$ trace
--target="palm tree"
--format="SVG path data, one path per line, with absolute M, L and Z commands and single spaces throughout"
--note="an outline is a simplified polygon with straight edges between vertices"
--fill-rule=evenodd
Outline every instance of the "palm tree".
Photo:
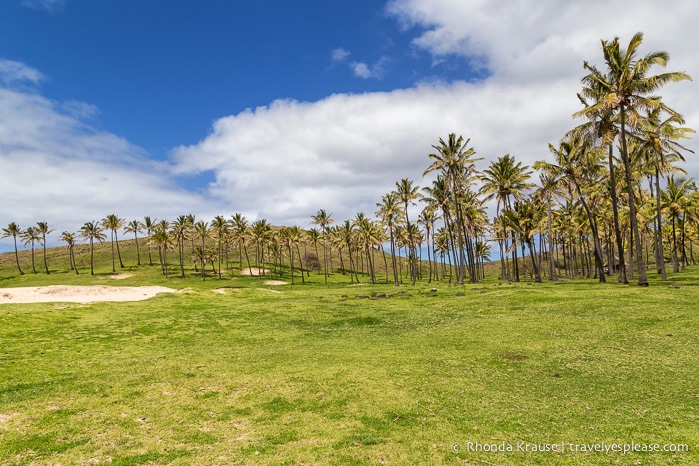
M 505 214 L 512 209 L 511 198 L 518 200 L 523 199 L 523 191 L 535 185 L 527 182 L 530 177 L 531 173 L 528 166 L 523 166 L 521 162 L 516 162 L 514 157 L 507 154 L 490 163 L 489 168 L 483 171 L 481 193 L 486 195 L 485 201 L 494 198 L 497 200 L 496 211 L 499 215 L 501 205 Z M 515 245 L 514 233 L 512 232 L 514 277 L 515 281 L 519 281 L 519 272 L 517 258 L 517 253 Z M 504 231 L 504 237 L 506 238 L 508 232 Z
M 76 274 L 80 274 L 79 273 L 75 259 L 74 253 L 75 239 L 75 234 L 64 230 L 61 234 L 60 239 L 68 244 L 69 256 L 70 270 L 74 270 Z
M 43 258 L 46 274 L 50 274 L 49 269 L 47 264 L 46 249 L 46 236 L 54 231 L 54 229 L 49 229 L 47 222 L 37 222 L 37 228 L 38 232 L 41 236 L 41 242 L 43 246 Z
M 428 259 L 428 268 L 429 272 L 428 283 L 432 282 L 433 275 L 432 254 L 431 252 L 434 248 L 434 243 L 433 232 L 438 218 L 437 215 L 437 205 L 433 203 L 428 203 L 421 211 L 418 219 L 418 223 L 423 224 L 425 228 Z M 432 242 L 429 240 L 432 236 Z
M 618 281 L 624 284 L 628 283 L 626 267 L 624 256 L 623 237 L 621 231 L 619 219 L 619 202 L 617 192 L 619 188 L 616 174 L 614 152 L 614 142 L 619 131 L 616 125 L 616 116 L 613 108 L 607 108 L 592 110 L 588 101 L 589 97 L 595 102 L 603 99 L 606 91 L 598 83 L 590 82 L 577 97 L 586 108 L 584 111 L 578 112 L 573 116 L 585 116 L 589 121 L 575 128 L 566 135 L 570 140 L 576 144 L 580 143 L 586 146 L 593 147 L 598 145 L 607 149 L 609 180 L 608 184 L 613 216 L 613 226 L 619 262 L 618 267 L 619 272 Z
M 599 185 L 601 180 L 600 174 L 599 151 L 590 150 L 583 146 L 574 144 L 569 141 L 563 140 L 557 148 L 549 143 L 549 149 L 555 158 L 555 163 L 538 162 L 534 167 L 541 168 L 546 173 L 552 175 L 557 182 L 567 186 L 571 198 L 576 197 L 582 205 L 588 218 L 590 230 L 593 238 L 595 261 L 600 282 L 606 282 L 603 264 L 602 250 L 595 216 L 589 204 L 588 188 L 584 194 L 581 188 Z
M 168 229 L 168 221 L 163 220 L 155 225 L 152 234 L 149 238 L 149 242 L 158 248 L 161 266 L 161 270 L 164 276 L 168 278 L 168 270 L 167 251 L 173 248 L 173 238 Z
M 535 281 L 541 284 L 541 274 L 536 259 L 536 253 L 533 238 L 535 234 L 539 231 L 539 226 L 543 218 L 543 204 L 530 200 L 525 200 L 514 203 L 514 209 L 504 212 L 505 219 L 511 229 L 519 234 L 523 242 L 527 245 L 535 276 Z
M 665 105 L 659 98 L 649 95 L 668 83 L 692 79 L 684 72 L 669 72 L 651 76 L 647 75 L 650 68 L 655 65 L 665 67 L 669 57 L 668 52 L 658 51 L 648 53 L 644 58 L 637 58 L 637 53 L 643 39 L 643 34 L 639 32 L 634 35 L 626 49 L 621 49 L 618 36 L 611 41 L 602 40 L 602 49 L 607 70 L 606 74 L 601 72 L 595 67 L 585 62 L 584 66 L 590 73 L 583 78 L 583 83 L 590 89 L 602 90 L 602 96 L 596 95 L 590 96 L 599 100 L 575 115 L 582 116 L 612 110 L 618 112 L 619 135 L 621 146 L 621 153 L 627 187 L 631 232 L 635 239 L 635 252 L 638 269 L 638 286 L 648 286 L 648 282 L 643 257 L 643 251 L 639 231 L 631 161 L 627 143 L 627 126 L 634 129 L 639 127 L 643 118 L 639 112 L 660 109 L 672 115 L 680 115 Z
M 89 240 L 90 246 L 90 270 L 91 275 L 94 275 L 94 241 L 102 242 L 106 239 L 106 235 L 101 231 L 103 231 L 99 224 L 95 221 L 90 222 L 86 222 L 81 228 L 80 234 L 84 239 Z
M 134 219 L 129 222 L 124 229 L 125 233 L 132 233 L 134 234 L 137 253 L 137 265 L 139 266 L 141 265 L 140 256 L 139 244 L 138 239 L 138 232 L 142 230 L 143 224 L 139 221 Z
M 380 210 L 375 213 L 382 219 L 388 230 L 389 236 L 392 265 L 395 286 L 399 286 L 398 274 L 396 262 L 394 231 L 397 219 L 401 211 L 399 203 L 399 195 L 395 191 L 382 196 L 382 202 L 377 204 Z
M 409 219 L 408 210 L 409 204 L 415 205 L 414 201 L 422 197 L 419 192 L 419 186 L 413 186 L 413 181 L 406 178 L 404 178 L 395 184 L 397 188 L 396 192 L 399 199 L 403 204 L 404 207 L 403 212 L 405 216 L 406 226 L 408 234 L 408 242 L 409 250 L 408 257 L 412 284 L 415 284 L 417 273 L 417 252 L 414 238 L 412 234 L 413 230 Z
M 221 277 L 221 261 L 223 254 L 223 243 L 228 233 L 228 224 L 227 220 L 223 217 L 219 215 L 214 218 L 211 226 L 217 240 L 218 260 L 218 273 L 220 279 Z
M 673 270 L 674 274 L 679 272 L 679 266 L 677 240 L 676 229 L 676 224 L 684 221 L 686 213 L 691 197 L 691 192 L 695 191 L 696 187 L 693 180 L 681 177 L 676 179 L 673 174 L 668 179 L 666 190 L 662 191 L 661 196 L 662 208 L 667 212 L 671 222 L 672 228 L 672 239 L 673 245 L 672 250 Z
M 16 261 L 16 264 L 20 275 L 25 275 L 20 266 L 18 255 L 17 241 L 17 237 L 21 235 L 22 231 L 20 227 L 14 222 L 11 222 L 7 228 L 3 228 L 3 233 L 2 237 L 4 238 L 8 237 L 13 236 Z
M 31 226 L 24 230 L 21 235 L 25 245 L 31 245 L 31 263 L 32 273 L 36 274 L 37 272 L 35 268 L 35 248 L 34 246 L 37 241 L 41 243 L 41 236 L 40 236 L 37 228 Z
M 458 200 L 460 196 L 465 179 L 474 174 L 474 162 L 479 159 L 472 158 L 476 153 L 474 148 L 468 147 L 470 139 L 464 140 L 462 136 L 456 137 L 455 133 L 450 133 L 446 141 L 439 139 L 439 144 L 431 146 L 438 152 L 429 154 L 432 162 L 424 172 L 423 176 L 435 171 L 440 171 L 445 181 L 447 189 L 451 191 L 453 206 L 456 216 L 458 250 L 459 254 L 457 284 L 463 285 L 465 274 L 464 241 L 464 234 L 462 226 L 461 211 Z
M 231 222 L 232 221 L 235 231 L 235 235 L 238 239 L 239 243 L 239 257 L 240 267 L 242 270 L 242 255 L 244 251 L 246 258 L 250 275 L 252 274 L 251 266 L 247 249 L 246 244 L 246 237 L 248 229 L 248 221 L 241 213 L 237 213 L 232 216 Z
M 331 217 L 332 213 L 328 214 L 325 210 L 321 209 L 312 217 L 312 223 L 320 226 L 323 232 L 323 239 L 324 261 L 324 280 L 327 285 L 328 270 L 327 261 L 328 256 L 327 249 L 327 241 L 326 239 L 328 226 L 335 222 Z
M 154 229 L 156 219 L 153 219 L 149 216 L 144 216 L 144 220 L 142 225 L 145 230 L 147 237 L 150 237 Z M 150 266 L 153 266 L 152 255 L 151 253 L 150 242 L 148 246 L 148 250 L 149 262 Z
M 200 256 L 201 272 L 202 280 L 205 280 L 206 246 L 206 241 L 210 235 L 210 232 L 208 222 L 200 221 L 194 224 L 194 235 L 197 239 L 201 240 L 200 252 Z
M 116 272 L 115 267 L 115 259 L 114 254 L 115 242 L 121 269 L 122 268 L 125 268 L 121 258 L 118 241 L 117 230 L 123 227 L 126 222 L 125 219 L 119 218 L 116 214 L 111 214 L 104 218 L 101 222 L 103 228 L 111 231 L 112 262 L 112 273 Z
M 681 151 L 694 152 L 676 142 L 680 139 L 689 139 L 688 134 L 696 132 L 692 129 L 676 126 L 684 123 L 683 119 L 676 115 L 670 115 L 661 122 L 660 109 L 655 109 L 648 112 L 641 124 L 640 131 L 631 136 L 637 139 L 639 152 L 649 164 L 652 171 L 651 177 L 655 182 L 656 206 L 656 220 L 654 224 L 656 257 L 656 267 L 661 276 L 662 280 L 667 280 L 664 258 L 663 244 L 661 231 L 662 227 L 661 198 L 660 179 L 662 174 L 673 172 L 687 173 L 671 164 L 676 161 L 684 161 Z
M 179 256 L 180 273 L 183 278 L 185 276 L 184 265 L 184 244 L 191 228 L 190 219 L 187 215 L 181 215 L 171 223 L 171 233 L 175 241 Z

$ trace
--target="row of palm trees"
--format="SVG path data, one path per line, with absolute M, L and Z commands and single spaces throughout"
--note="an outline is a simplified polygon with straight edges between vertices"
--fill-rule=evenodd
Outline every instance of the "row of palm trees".
M 73 250 L 77 235 L 89 242 L 93 269 L 94 242 L 104 242 L 110 232 L 112 271 L 124 266 L 119 248 L 118 231 L 134 235 L 139 266 L 141 262 L 138 234 L 145 233 L 149 265 L 155 251 L 164 275 L 169 274 L 168 251 L 177 251 L 180 275 L 185 275 L 185 259 L 188 254 L 195 271 L 205 278 L 207 266 L 220 277 L 234 250 L 242 269 L 244 256 L 251 275 L 253 263 L 272 273 L 290 269 L 292 283 L 297 269 L 303 282 L 312 257 L 321 258 L 325 283 L 336 259 L 342 274 L 349 273 L 353 282 L 366 275 L 372 283 L 379 282 L 377 260 L 383 262 L 384 282 L 396 284 L 421 279 L 476 283 L 484 276 L 484 263 L 491 255 L 491 244 L 498 244 L 501 278 L 517 281 L 526 273 L 539 283 L 544 275 L 555 281 L 559 275 L 595 277 L 602 281 L 615 272 L 624 284 L 638 274 L 638 285 L 648 285 L 646 269 L 652 249 L 658 273 L 666 280 L 665 251 L 669 248 L 674 272 L 694 261 L 692 243 L 699 233 L 699 196 L 694 182 L 677 165 L 690 150 L 679 143 L 695 131 L 685 127 L 681 114 L 665 105 L 660 97 L 650 95 L 669 82 L 691 79 L 686 74 L 677 72 L 648 75 L 652 66 L 666 66 L 667 52 L 653 52 L 638 58 L 642 35 L 638 32 L 624 50 L 617 39 L 601 42 L 606 69 L 584 63 L 586 73 L 578 96 L 584 108 L 574 115 L 584 121 L 569 131 L 557 145 L 549 144 L 550 158 L 528 167 L 509 154 L 497 158 L 482 170 L 478 170 L 476 153 L 469 140 L 453 133 L 435 143 L 423 176 L 432 176 L 429 186 L 422 187 L 405 177 L 378 201 L 374 219 L 361 213 L 336 225 L 331 213 L 321 208 L 311 219 L 312 228 L 275 227 L 262 218 L 251 223 L 241 214 L 215 217 L 211 222 L 197 221 L 193 215 L 182 215 L 173 221 L 150 219 L 127 221 L 111 214 L 98 222 L 86 222 L 78 234 L 63 232 L 60 238 L 68 244 L 71 268 L 77 272 Z M 43 221 L 23 231 L 13 222 L 2 232 L 14 238 L 18 270 L 17 237 L 32 246 L 32 269 L 34 273 L 34 244 L 43 244 L 46 273 L 46 235 L 52 232 Z M 484 205 L 494 200 L 496 214 L 489 221 Z M 532 182 L 534 170 L 538 171 L 539 185 Z

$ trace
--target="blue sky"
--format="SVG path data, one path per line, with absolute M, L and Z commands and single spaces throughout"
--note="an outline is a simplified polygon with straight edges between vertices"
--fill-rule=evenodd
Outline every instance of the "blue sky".
M 580 108 L 577 100 L 583 60 L 600 63 L 600 40 L 619 36 L 624 43 L 637 31 L 645 32 L 643 51 L 665 50 L 671 53 L 669 68 L 699 75 L 695 53 L 699 45 L 693 22 L 699 15 L 699 2 L 679 0 L 661 6 L 655 1 L 598 0 L 562 2 L 553 0 L 409 0 L 340 2 L 325 0 L 275 1 L 4 0 L 0 5 L 0 226 L 15 221 L 23 227 L 42 220 L 59 230 L 77 230 L 82 223 L 114 213 L 128 219 L 150 216 L 170 219 L 189 212 L 204 220 L 241 211 L 251 219 L 266 217 L 271 223 L 308 226 L 310 216 L 323 207 L 339 222 L 361 211 L 372 216 L 381 197 L 403 177 L 425 186 L 422 176 L 433 143 L 453 132 L 470 138 L 483 167 L 506 152 L 529 165 L 548 156 L 547 143 L 555 143 L 576 123 L 570 116 Z M 699 128 L 699 94 L 692 83 L 679 83 L 662 90 L 665 100 L 685 116 L 689 127 Z M 699 177 L 699 163 L 690 156 L 685 167 L 693 177 Z
M 173 146 L 196 143 L 204 137 L 215 119 L 284 98 L 313 102 L 335 93 L 363 93 L 411 87 L 420 80 L 440 79 L 453 80 L 473 76 L 464 59 L 455 59 L 432 68 L 431 55 L 410 45 L 411 35 L 386 10 L 383 2 L 364 0 L 350 2 L 311 0 L 296 2 L 265 0 L 252 2 L 215 0 L 195 1 L 130 0 L 114 1 L 67 0 L 63 1 L 4 2 L 0 8 L 0 50 L 4 58 L 23 62 L 47 76 L 40 84 L 42 94 L 60 101 L 78 100 L 95 106 L 99 112 L 91 122 L 99 127 L 122 136 L 157 157 L 164 157 Z

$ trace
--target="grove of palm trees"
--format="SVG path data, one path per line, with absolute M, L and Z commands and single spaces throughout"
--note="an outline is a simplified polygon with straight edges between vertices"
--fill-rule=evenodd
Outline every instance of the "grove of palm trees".
M 452 132 L 437 138 L 426 153 L 422 178 L 399 177 L 376 201 L 375 210 L 337 219 L 327 204 L 308 214 L 307 225 L 278 225 L 237 212 L 203 219 L 190 212 L 171 218 L 123 218 L 113 211 L 72 231 L 42 220 L 28 226 L 12 221 L 1 232 L 13 249 L 0 255 L 0 458 L 2 466 L 73 464 L 151 465 L 292 464 L 485 464 L 490 465 L 699 464 L 699 389 L 695 251 L 699 236 L 699 190 L 680 165 L 692 152 L 681 143 L 692 134 L 678 110 L 667 107 L 659 94 L 664 85 L 691 78 L 682 72 L 661 72 L 669 58 L 665 51 L 639 55 L 643 36 L 639 32 L 624 49 L 617 39 L 602 42 L 604 66 L 586 64 L 571 129 L 543 149 L 549 156 L 528 166 L 515 154 L 479 154 L 476 140 Z M 116 292 L 128 288 L 128 300 Z
M 518 161 L 516 155 L 503 154 L 484 167 L 473 142 L 453 132 L 433 145 L 420 187 L 415 179 L 403 178 L 378 203 L 374 217 L 361 212 L 350 219 L 335 219 L 325 206 L 310 216 L 309 223 L 318 226 L 304 231 L 300 226 L 274 226 L 262 218 L 251 222 L 240 214 L 203 221 L 188 213 L 174 220 L 145 218 L 125 220 L 112 213 L 100 221 L 86 222 L 78 233 L 64 231 L 60 236 L 71 251 L 78 237 L 89 243 L 91 250 L 110 235 L 112 272 L 124 267 L 117 232 L 133 235 L 137 250 L 137 263 L 141 264 L 140 240 L 152 266 L 154 256 L 167 276 L 174 256 L 181 276 L 188 267 L 205 278 L 207 267 L 221 278 L 234 256 L 252 272 L 253 265 L 272 274 L 307 274 L 309 261 L 320 260 L 325 284 L 329 273 L 338 272 L 350 276 L 351 281 L 388 282 L 447 280 L 456 284 L 476 283 L 483 278 L 483 263 L 493 257 L 499 264 L 498 277 L 512 281 L 579 277 L 648 285 L 647 274 L 651 268 L 667 280 L 667 262 L 676 274 L 695 261 L 692 249 L 699 238 L 699 196 L 695 182 L 687 177 L 680 164 L 691 151 L 681 144 L 695 131 L 686 127 L 679 111 L 666 106 L 658 92 L 668 83 L 692 79 L 683 72 L 653 73 L 664 68 L 670 56 L 665 52 L 652 52 L 640 57 L 643 35 L 638 32 L 624 49 L 618 39 L 602 42 L 604 68 L 587 64 L 578 96 L 583 107 L 574 115 L 579 123 L 557 142 L 549 144 L 550 157 L 529 167 Z M 29 270 L 36 273 L 35 246 L 43 246 L 43 269 L 49 273 L 45 250 L 48 235 L 54 231 L 43 221 L 22 230 L 14 221 L 3 229 L 3 236 L 14 239 L 17 272 L 24 273 L 16 252 L 18 238 L 32 250 Z M 79 273 L 72 261 L 69 268 Z

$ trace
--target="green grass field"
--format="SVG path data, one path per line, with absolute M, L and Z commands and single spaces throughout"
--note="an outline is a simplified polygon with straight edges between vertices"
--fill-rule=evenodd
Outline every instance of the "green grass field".
M 552 284 L 502 283 L 490 278 L 481 284 L 456 287 L 445 283 L 395 287 L 386 285 L 349 286 L 347 278 L 334 273 L 326 287 L 322 275 L 312 274 L 309 286 L 269 286 L 256 277 L 200 280 L 197 276 L 162 278 L 157 267 L 126 267 L 133 277 L 116 282 L 110 279 L 111 264 L 103 263 L 95 277 L 58 270 L 50 275 L 17 275 L 6 255 L 0 274 L 0 287 L 64 284 L 165 285 L 186 291 L 131 303 L 0 305 L 0 465 L 110 464 L 115 465 L 331 464 L 646 465 L 699 465 L 699 267 L 671 277 L 671 283 L 652 282 L 649 288 L 581 281 Z M 584 452 L 580 446 L 633 444 L 688 445 L 689 452 Z M 521 452 L 518 448 L 532 448 L 564 443 L 565 452 Z M 491 448 L 512 446 L 513 452 L 468 451 Z M 387 298 L 363 299 L 375 293 L 386 293 Z

